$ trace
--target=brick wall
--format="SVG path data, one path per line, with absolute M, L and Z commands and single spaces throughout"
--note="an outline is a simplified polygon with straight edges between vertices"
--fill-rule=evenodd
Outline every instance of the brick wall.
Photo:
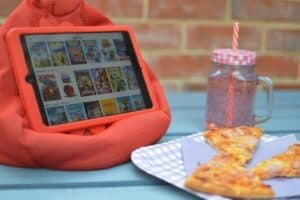
M 241 25 L 239 47 L 256 51 L 258 55 L 257 64 L 257 72 L 271 77 L 276 87 L 281 89 L 290 88 L 300 89 L 300 0 L 85 0 L 91 5 L 109 15 L 115 23 L 131 25 L 135 30 L 145 58 L 165 87 L 172 90 L 196 90 L 205 88 L 208 71 L 210 67 L 210 53 L 213 48 L 231 47 L 232 23 L 238 19 Z M 4 19 L 9 12 L 20 0 L 1 0 L 0 5 L 0 14 Z

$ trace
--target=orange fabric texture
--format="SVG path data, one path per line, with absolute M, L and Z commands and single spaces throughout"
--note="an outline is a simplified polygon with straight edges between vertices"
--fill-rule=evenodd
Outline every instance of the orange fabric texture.
M 0 163 L 14 166 L 33 167 L 41 167 L 57 169 L 74 170 L 96 169 L 107 168 L 128 161 L 133 150 L 141 146 L 152 144 L 159 140 L 167 130 L 170 123 L 171 117 L 169 108 L 161 87 L 156 78 L 148 67 L 148 72 L 155 90 L 160 109 L 156 111 L 147 113 L 139 114 L 115 122 L 104 127 L 101 126 L 69 133 L 42 133 L 32 130 L 28 125 L 20 99 L 10 63 L 5 42 L 5 35 L 10 28 L 19 27 L 54 26 L 71 23 L 76 26 L 91 26 L 112 25 L 112 22 L 106 17 L 88 5 L 82 0 L 24 0 L 10 15 L 0 29 L 0 52 L 1 56 L 0 67 Z

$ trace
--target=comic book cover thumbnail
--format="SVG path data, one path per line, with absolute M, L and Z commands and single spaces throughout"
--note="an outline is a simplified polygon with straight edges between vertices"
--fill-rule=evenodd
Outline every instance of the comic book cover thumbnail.
M 91 73 L 95 84 L 96 89 L 98 93 L 98 94 L 111 93 L 112 91 L 106 72 L 103 68 L 97 68 L 95 69 L 91 69 Z
M 71 83 L 72 81 L 70 74 L 67 72 L 62 72 L 61 75 L 61 81 L 65 84 Z
M 32 62 L 33 66 L 36 67 L 44 68 L 45 67 L 49 67 L 51 66 L 51 62 L 50 57 L 48 52 L 47 47 L 45 42 L 35 42 L 31 44 L 30 43 L 29 48 L 30 55 Z
M 81 96 L 85 96 L 94 95 L 96 94 L 92 80 L 90 75 L 89 70 L 81 70 L 79 71 L 74 71 L 76 79 L 80 93 Z
M 82 103 L 78 103 L 74 104 L 71 104 L 66 106 L 67 115 L 69 120 L 69 121 L 73 122 L 76 121 L 85 120 L 86 118 L 86 114 Z
M 131 101 L 130 97 L 119 97 L 118 99 L 117 97 L 117 101 L 119 106 L 120 113 L 124 113 L 134 111 L 133 106 L 131 102 Z
M 72 81 L 72 78 L 70 74 L 66 72 L 62 72 L 61 74 L 60 72 L 60 77 L 63 84 L 63 87 L 64 97 L 74 97 L 78 95 L 76 88 L 76 86 L 75 81 Z
M 73 65 L 80 64 L 86 64 L 86 60 L 84 54 L 80 40 L 70 40 L 66 42 L 67 49 L 70 57 L 70 60 Z
M 100 49 L 96 40 L 82 40 L 83 44 L 84 50 L 86 57 L 88 63 L 97 63 L 101 62 L 101 56 Z
M 132 66 L 125 66 L 121 68 L 123 69 L 122 70 L 126 81 L 129 88 L 132 89 L 138 89 L 139 87 L 135 72 L 134 71 Z
M 105 61 L 111 62 L 112 61 L 118 61 L 117 53 L 115 49 L 111 40 L 107 39 L 102 39 L 101 41 L 100 39 L 101 48 L 102 46 L 101 52 Z
M 103 110 L 103 114 L 106 116 L 118 114 L 120 113 L 118 107 L 117 103 L 115 98 L 110 98 L 112 99 L 106 99 L 100 100 L 100 104 L 101 104 Z
M 125 81 L 121 71 L 120 67 L 108 67 L 110 68 L 106 68 L 106 71 L 110 80 L 111 85 L 113 92 L 117 92 L 124 91 L 128 90 L 128 85 L 127 87 L 126 81 Z
M 100 108 L 99 103 L 98 101 L 94 101 L 92 102 L 85 102 L 84 105 L 87 116 L 87 118 L 91 119 L 96 118 L 103 116 Z
M 63 86 L 64 96 L 67 97 L 73 97 L 77 96 L 75 90 L 74 86 L 71 84 L 66 84 Z
M 55 75 L 53 74 L 40 74 L 42 75 L 38 75 L 37 79 L 38 79 L 40 90 L 44 100 L 45 101 L 60 100 L 61 98 L 61 97 L 58 86 L 56 80 Z
M 113 39 L 114 44 L 116 48 L 116 50 L 120 60 L 128 60 L 130 59 L 128 50 L 127 49 L 125 42 L 121 39 Z
M 66 113 L 64 107 L 62 106 L 58 106 L 56 107 L 51 107 L 47 108 L 48 119 L 50 124 L 50 125 L 54 125 L 63 124 L 68 122 L 67 119 Z
M 63 66 L 68 65 L 70 64 L 68 58 L 65 47 L 64 42 L 60 41 L 56 41 L 54 42 L 48 42 L 48 47 L 50 51 L 51 58 L 54 66 Z
M 133 105 L 135 110 L 142 110 L 146 108 L 145 102 L 143 96 L 141 95 L 135 95 L 131 96 L 131 101 Z

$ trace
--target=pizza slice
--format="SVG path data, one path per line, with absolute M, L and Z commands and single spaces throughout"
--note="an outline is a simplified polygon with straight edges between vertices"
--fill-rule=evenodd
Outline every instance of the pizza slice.
M 204 136 L 207 142 L 215 148 L 221 151 L 221 152 L 225 152 L 231 155 L 236 157 L 241 165 L 245 165 L 252 157 L 258 143 L 263 133 L 260 128 L 242 126 L 234 128 L 212 129 L 204 132 Z
M 288 150 L 269 159 L 257 164 L 251 171 L 258 176 L 263 179 L 269 179 L 275 177 L 300 177 L 300 142 L 290 146 Z
M 251 172 L 246 170 L 246 169 L 236 162 L 235 158 L 228 154 L 221 153 L 207 163 L 198 167 L 192 175 L 187 178 L 185 182 L 185 186 L 190 189 L 195 191 L 200 192 L 224 196 L 234 198 L 261 199 L 270 198 L 274 197 L 274 193 L 270 186 L 264 184 L 260 179 L 260 178 Z

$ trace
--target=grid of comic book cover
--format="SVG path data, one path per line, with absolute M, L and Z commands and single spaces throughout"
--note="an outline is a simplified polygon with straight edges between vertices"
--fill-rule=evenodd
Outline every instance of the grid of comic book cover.
M 54 101 L 60 105 L 46 107 L 50 125 L 53 125 L 63 123 L 95 118 L 140 110 L 145 109 L 146 107 L 144 99 L 140 92 L 132 95 L 126 95 L 126 92 L 138 88 L 137 81 L 138 80 L 130 78 L 133 69 L 128 66 L 123 67 L 95 68 L 88 70 L 80 70 L 74 71 L 75 82 L 79 92 L 77 93 L 71 84 L 73 81 L 71 77 L 65 74 L 61 74 L 61 81 L 65 84 L 63 88 L 63 92 L 61 92 L 54 74 L 43 74 L 38 76 L 38 80 L 40 84 L 40 88 L 44 102 Z M 65 105 L 62 105 L 58 102 L 67 96 L 70 98 L 77 95 L 83 97 L 88 96 L 92 97 L 92 101 L 84 101 Z M 101 98 L 101 95 L 108 94 L 116 94 L 111 98 Z M 118 92 L 125 92 L 125 96 L 118 95 Z
M 125 96 L 113 98 L 105 99 L 101 99 L 96 101 L 82 102 L 65 105 L 59 105 L 46 107 L 47 117 L 48 115 L 48 120 L 50 125 L 54 125 L 63 124 L 69 122 L 73 122 L 82 120 L 98 118 L 104 116 L 109 116 L 117 114 L 130 112 L 145 109 L 145 105 L 144 98 L 140 95 L 135 95 L 131 96 Z
M 130 56 L 125 43 L 122 38 L 101 38 L 97 39 L 74 39 L 54 41 L 53 40 L 47 41 L 33 41 L 29 42 L 28 48 L 32 64 L 36 68 L 43 68 L 64 66 L 84 64 L 93 63 L 108 62 L 123 61 L 130 60 Z
M 141 110 L 146 108 L 145 100 L 141 93 L 138 81 L 126 46 L 122 37 L 112 38 L 105 38 L 101 37 L 97 38 L 75 37 L 62 39 L 55 41 L 53 39 L 49 40 L 45 37 L 44 41 L 40 40 L 35 40 L 31 41 L 27 44 L 32 65 L 35 72 L 39 90 L 47 117 L 49 125 L 55 125 L 107 116 Z

